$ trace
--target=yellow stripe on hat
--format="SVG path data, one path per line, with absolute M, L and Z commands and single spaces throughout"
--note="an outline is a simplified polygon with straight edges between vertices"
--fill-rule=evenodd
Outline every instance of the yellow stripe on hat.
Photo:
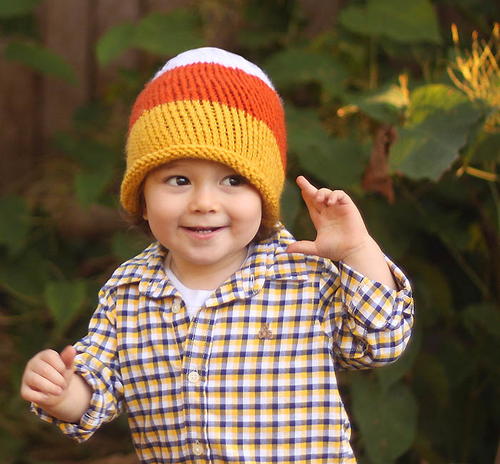
M 135 214 L 139 213 L 139 190 L 146 175 L 153 168 L 178 158 L 196 158 L 217 161 L 229 166 L 249 180 L 260 191 L 264 205 L 264 215 L 271 223 L 279 218 L 279 200 L 284 179 L 280 150 L 275 135 L 268 125 L 242 110 L 216 102 L 193 100 L 181 100 L 158 105 L 144 112 L 130 129 L 127 145 L 127 168 L 121 190 L 121 201 L 126 210 Z

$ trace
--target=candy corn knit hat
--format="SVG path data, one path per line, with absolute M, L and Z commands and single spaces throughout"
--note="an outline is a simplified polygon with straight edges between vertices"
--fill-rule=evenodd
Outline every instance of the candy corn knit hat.
M 250 181 L 260 193 L 263 201 L 263 224 L 273 227 L 279 219 L 279 201 L 284 181 L 286 161 L 286 139 L 284 113 L 280 98 L 266 74 L 257 66 L 240 56 L 220 49 L 207 47 L 187 51 L 169 60 L 145 87 L 136 100 L 131 113 L 126 151 L 127 155 L 127 167 L 121 187 L 121 202 L 126 211 L 134 215 L 141 214 L 140 197 L 141 184 L 149 171 L 167 162 L 181 158 L 194 158 L 217 161 L 229 166 Z

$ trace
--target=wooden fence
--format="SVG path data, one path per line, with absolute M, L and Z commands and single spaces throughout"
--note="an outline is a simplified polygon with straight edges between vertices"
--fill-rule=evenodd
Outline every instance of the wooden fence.
M 4 59 L 0 59 L 0 144 L 1 148 L 0 163 L 0 193 L 15 192 L 23 187 L 37 166 L 37 162 L 47 149 L 47 139 L 56 131 L 66 129 L 76 108 L 100 94 L 100 90 L 113 78 L 115 67 L 126 64 L 132 66 L 139 65 L 140 55 L 133 51 L 127 52 L 111 65 L 101 69 L 96 64 L 95 45 L 99 37 L 113 25 L 126 21 L 134 21 L 153 11 L 168 11 L 180 6 L 186 6 L 193 2 L 187 0 L 44 0 L 37 12 L 37 17 L 42 44 L 64 57 L 75 70 L 78 80 L 78 85 L 68 84 L 58 79 L 36 73 L 24 66 Z M 0 38 L 0 52 L 7 41 Z

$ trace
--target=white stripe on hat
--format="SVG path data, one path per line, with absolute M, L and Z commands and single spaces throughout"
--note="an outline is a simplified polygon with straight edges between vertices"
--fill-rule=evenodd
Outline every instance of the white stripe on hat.
M 189 50 L 172 58 L 154 75 L 153 80 L 170 70 L 182 66 L 195 63 L 214 63 L 233 68 L 240 69 L 249 74 L 258 77 L 267 84 L 270 88 L 275 89 L 267 75 L 256 65 L 247 60 L 241 56 L 218 48 L 210 47 L 204 47 L 196 49 Z

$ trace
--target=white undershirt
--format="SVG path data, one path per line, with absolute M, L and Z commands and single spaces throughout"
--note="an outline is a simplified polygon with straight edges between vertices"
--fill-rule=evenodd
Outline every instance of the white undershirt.
M 186 287 L 178 278 L 171 269 L 171 256 L 169 252 L 166 257 L 164 266 L 166 275 L 171 281 L 174 286 L 180 293 L 185 303 L 189 318 L 192 320 L 196 315 L 199 310 L 205 303 L 208 298 L 216 289 L 203 290 L 201 289 L 194 289 Z M 243 261 L 244 263 L 250 254 L 250 249 L 247 247 L 247 253 Z
M 170 265 L 170 255 L 167 255 L 165 262 L 165 272 L 168 277 L 181 295 L 185 303 L 189 318 L 192 320 L 196 315 L 200 308 L 203 306 L 210 295 L 216 289 L 210 290 L 191 289 L 185 286 L 172 271 Z

